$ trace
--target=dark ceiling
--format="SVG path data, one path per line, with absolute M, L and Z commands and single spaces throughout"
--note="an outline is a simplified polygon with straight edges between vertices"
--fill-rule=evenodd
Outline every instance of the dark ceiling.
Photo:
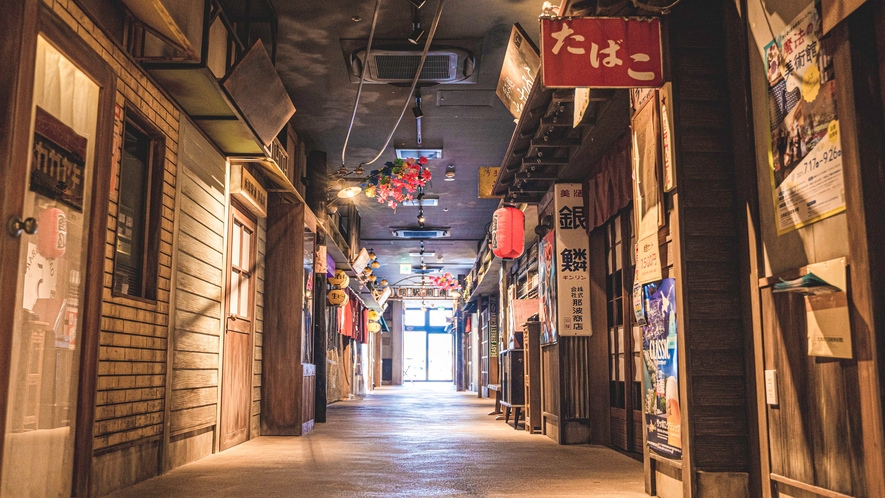
M 444 264 L 444 270 L 456 275 L 466 273 L 474 262 L 477 246 L 499 200 L 478 198 L 478 167 L 500 165 L 514 129 L 514 119 L 494 93 L 513 23 L 519 22 L 536 43 L 543 0 L 446 0 L 433 46 L 448 39 L 482 39 L 477 68 L 477 84 L 444 84 L 423 88 L 423 146 L 443 146 L 443 159 L 429 162 L 434 178 L 426 193 L 440 196 L 439 206 L 424 208 L 428 227 L 451 227 L 451 237 L 426 241 L 427 250 L 437 254 L 427 260 L 428 265 Z M 274 4 L 279 18 L 279 42 L 276 65 L 297 109 L 293 122 L 311 149 L 327 152 L 329 173 L 341 166 L 341 153 L 358 85 L 351 82 L 341 40 L 368 39 L 375 1 L 313 0 L 307 1 L 275 0 Z M 375 156 L 391 131 L 409 93 L 409 89 L 385 84 L 364 85 L 356 119 L 347 150 L 346 164 L 351 169 Z M 419 241 L 392 238 L 390 226 L 417 226 L 417 207 L 401 207 L 395 211 L 360 194 L 356 201 L 362 217 L 363 247 L 375 250 L 382 265 L 375 273 L 393 283 L 400 279 L 399 264 L 420 261 L 407 253 L 418 249 Z M 374 41 L 407 39 L 412 29 L 412 10 L 407 0 L 382 0 Z M 387 150 L 369 170 L 395 158 L 394 144 L 416 145 L 416 123 L 408 109 Z M 439 91 L 470 92 L 457 96 L 488 103 L 484 105 L 437 106 Z M 422 26 L 429 28 L 440 0 L 428 0 L 419 13 Z M 456 166 L 456 181 L 442 181 L 446 165 Z

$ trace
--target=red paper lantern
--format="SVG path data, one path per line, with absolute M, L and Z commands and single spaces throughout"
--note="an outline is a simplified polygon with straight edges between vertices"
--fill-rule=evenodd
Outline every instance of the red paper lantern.
M 48 259 L 53 259 L 58 258 L 64 255 L 66 250 L 66 242 L 67 222 L 65 212 L 58 208 L 47 208 L 40 213 L 38 224 L 39 228 L 38 233 L 38 251 L 40 255 Z
M 494 211 L 491 229 L 491 246 L 493 254 L 498 257 L 504 259 L 513 259 L 523 255 L 524 245 L 525 217 L 523 212 L 514 207 L 506 207 L 506 206 Z

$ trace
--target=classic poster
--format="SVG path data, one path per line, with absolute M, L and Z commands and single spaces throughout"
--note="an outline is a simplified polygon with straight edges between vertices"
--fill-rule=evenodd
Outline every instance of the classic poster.
M 583 200 L 583 185 L 578 183 L 569 183 L 554 185 L 554 217 L 556 276 L 557 274 L 555 291 L 558 322 L 556 330 L 559 336 L 592 336 L 589 317 L 590 305 L 590 284 L 588 268 L 589 239 Z
M 555 287 L 556 283 L 556 261 L 554 250 L 555 233 L 551 230 L 539 243 L 539 294 L 540 298 L 539 319 L 541 323 L 541 343 L 553 343 L 557 340 L 556 299 Z
M 765 62 L 769 89 L 771 177 L 778 234 L 782 234 L 842 212 L 845 208 L 841 145 L 838 120 L 833 62 L 827 48 L 829 40 L 821 40 L 821 22 L 816 3 L 812 3 L 776 38 L 765 47 Z
M 648 446 L 659 453 L 672 458 L 681 458 L 682 451 L 681 428 L 681 413 L 679 395 L 677 347 L 677 324 L 675 294 L 675 279 L 669 278 L 657 283 L 648 284 L 644 288 L 646 302 L 647 324 L 642 329 L 643 385 L 645 389 L 644 407 Z
M 634 115 L 632 120 L 633 138 L 633 166 L 635 210 L 637 233 L 637 282 L 644 284 L 662 279 L 662 268 L 660 258 L 658 240 L 658 229 L 663 220 L 662 197 L 659 176 L 659 163 L 661 151 L 657 123 L 657 95 L 652 95 Z

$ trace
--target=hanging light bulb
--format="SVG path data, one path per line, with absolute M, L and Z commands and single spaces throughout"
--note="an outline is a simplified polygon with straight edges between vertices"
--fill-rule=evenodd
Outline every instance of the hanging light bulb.
M 423 212 L 423 208 L 422 207 L 419 211 L 417 219 L 419 226 L 423 228 L 426 221 L 426 219 Z
M 375 251 L 370 251 L 368 254 L 370 260 L 374 260 L 377 259 L 376 253 L 373 252 Z
M 372 274 L 370 274 L 368 278 L 369 281 L 371 282 L 375 282 L 377 278 L 376 275 Z
M 362 176 L 365 172 L 364 168 L 362 163 L 358 165 L 358 167 L 354 170 L 354 174 L 358 176 Z
M 380 281 L 380 285 L 384 287 L 386 287 L 388 284 L 389 283 L 387 279 L 383 279 Z
M 376 269 L 380 267 L 380 262 L 376 261 L 372 261 L 370 264 L 371 268 Z

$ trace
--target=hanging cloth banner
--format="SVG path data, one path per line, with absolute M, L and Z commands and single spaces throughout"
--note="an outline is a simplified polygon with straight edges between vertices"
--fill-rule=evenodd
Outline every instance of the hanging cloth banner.
M 541 62 L 544 87 L 552 88 L 573 88 L 577 87 L 612 88 L 659 87 L 664 83 L 660 22 L 658 18 L 615 18 L 594 17 L 590 18 L 575 18 L 541 19 Z

